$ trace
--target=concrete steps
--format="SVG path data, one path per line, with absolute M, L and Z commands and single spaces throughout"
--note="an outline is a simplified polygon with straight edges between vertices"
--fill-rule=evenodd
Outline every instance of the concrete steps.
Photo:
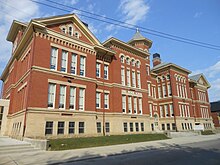
M 36 152 L 40 151 L 39 149 L 35 149 L 31 144 L 26 142 L 20 141 L 6 137 L 3 138 L 5 139 L 1 138 L 0 141 L 0 156 L 7 155 L 16 154 L 20 154 L 32 152 Z

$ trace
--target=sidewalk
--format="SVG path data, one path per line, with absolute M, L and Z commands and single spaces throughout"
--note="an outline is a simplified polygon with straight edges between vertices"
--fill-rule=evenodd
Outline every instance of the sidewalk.
M 136 152 L 145 150 L 149 150 L 177 145 L 185 145 L 198 142 L 214 140 L 219 139 L 220 141 L 220 134 L 216 134 L 214 135 L 210 135 L 204 136 L 204 135 L 189 137 L 176 138 L 164 140 L 137 143 L 118 145 L 108 146 L 89 148 L 71 150 L 59 151 L 43 151 L 32 153 L 20 154 L 1 157 L 0 155 L 0 164 L 11 165 L 15 164 L 19 165 L 38 164 L 62 164 L 62 162 L 70 162 L 82 160 L 95 158 L 102 157 L 119 154 L 123 154 L 131 152 Z

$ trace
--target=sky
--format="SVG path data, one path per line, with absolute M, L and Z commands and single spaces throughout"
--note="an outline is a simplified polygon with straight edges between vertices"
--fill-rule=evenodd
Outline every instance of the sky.
M 12 49 L 12 44 L 6 40 L 7 35 L 13 20 L 18 20 L 22 22 L 27 22 L 34 18 L 38 18 L 72 13 L 76 13 L 82 21 L 88 23 L 89 28 L 102 43 L 110 37 L 114 37 L 126 42 L 130 40 L 134 34 L 137 26 L 143 27 L 139 29 L 143 36 L 153 41 L 153 44 L 150 50 L 150 54 L 159 53 L 163 62 L 172 62 L 185 68 L 192 71 L 192 75 L 194 74 L 203 73 L 211 85 L 209 92 L 209 97 L 211 102 L 220 100 L 220 14 L 220 0 L 170 0 L 166 1 L 162 0 L 59 0 L 0 0 L 0 74 L 2 73 L 11 55 Z M 160 32 L 206 43 L 204 46 L 211 46 L 209 44 L 219 46 L 212 49 L 176 41 L 159 36 L 146 29 L 150 29 Z M 103 18 L 106 17 L 127 23 L 122 25 L 130 27 L 128 28 L 121 27 L 101 21 L 100 20 L 110 21 Z M 92 14 L 97 14 L 101 16 L 99 21 L 88 17 L 97 17 Z M 52 4 L 51 1 L 53 1 L 68 6 L 68 7 Z M 67 11 L 64 11 L 49 7 L 48 5 L 52 5 Z M 86 11 L 92 13 L 91 14 L 86 13 L 82 11 Z M 40 3 L 48 4 L 47 6 L 41 4 Z M 128 25 L 127 24 L 131 24 L 135 26 Z

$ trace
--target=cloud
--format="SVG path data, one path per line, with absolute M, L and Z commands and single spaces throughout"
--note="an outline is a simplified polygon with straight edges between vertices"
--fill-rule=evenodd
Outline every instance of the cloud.
M 200 18 L 201 17 L 203 13 L 201 12 L 196 12 L 193 17 L 196 18 Z
M 148 4 L 143 0 L 121 0 L 121 2 L 119 6 L 119 8 L 124 16 L 124 20 L 126 23 L 135 25 L 140 21 L 144 20 L 146 17 L 147 13 L 148 13 L 150 8 Z
M 210 101 L 216 101 L 220 100 L 220 78 L 217 79 L 211 82 L 211 87 L 209 91 Z
M 26 22 L 30 20 L 31 18 L 39 16 L 39 8 L 37 4 L 28 0 L 17 1 L 11 0 L 5 0 L 7 1 L 2 1 L 0 4 L 0 9 L 1 13 L 0 20 L 1 24 L 0 25 L 0 35 L 1 33 L 0 42 L 0 46 L 1 44 L 0 50 L 1 54 L 0 55 L 0 73 L 2 72 L 7 62 L 11 56 L 12 45 L 10 42 L 6 41 L 6 38 L 12 22 L 14 21 L 12 20 L 18 20 L 24 22 Z

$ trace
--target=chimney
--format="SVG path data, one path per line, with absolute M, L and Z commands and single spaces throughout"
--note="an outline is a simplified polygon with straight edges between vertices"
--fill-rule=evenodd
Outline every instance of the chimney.
M 157 66 L 157 65 L 161 64 L 161 61 L 160 54 L 156 53 L 154 54 L 153 55 L 153 67 Z

